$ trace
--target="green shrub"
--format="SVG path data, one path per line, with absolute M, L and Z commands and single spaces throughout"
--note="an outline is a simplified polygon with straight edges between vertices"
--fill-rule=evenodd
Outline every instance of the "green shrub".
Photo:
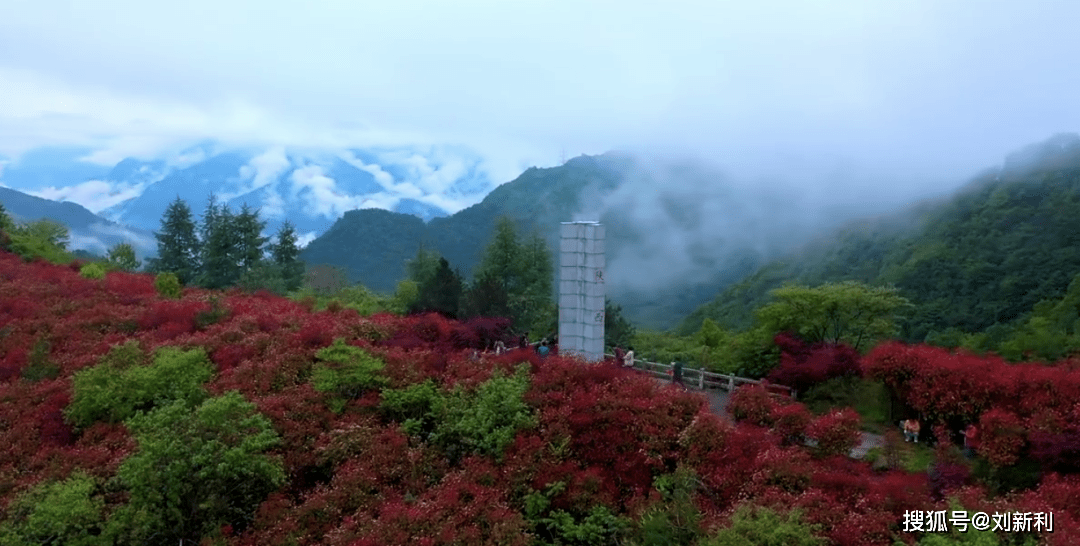
M 97 487 L 93 479 L 77 472 L 66 480 L 41 484 L 18 496 L 6 509 L 6 519 L 0 526 L 0 543 L 9 546 L 26 546 L 46 544 L 60 544 L 74 546 L 92 546 L 101 544 L 97 535 L 104 520 L 102 513 L 105 501 L 99 496 L 94 494 Z
M 137 348 L 129 344 L 113 348 L 107 356 L 97 365 L 78 372 L 73 376 L 73 399 L 65 411 L 66 420 L 75 427 L 85 428 L 97 421 L 120 422 L 134 415 L 137 411 L 150 409 L 181 400 L 190 408 L 207 397 L 202 385 L 212 377 L 213 369 L 203 349 L 183 350 L 172 348 L 160 348 L 150 366 L 132 365 L 141 360 Z
M 663 495 L 663 502 L 649 510 L 642 515 L 638 531 L 639 541 L 643 546 L 680 545 L 691 545 L 698 537 L 701 531 L 700 523 L 701 515 L 693 500 L 694 491 L 698 481 L 693 471 L 686 467 L 679 467 L 675 473 L 658 476 L 654 479 L 654 487 Z
M 404 430 L 409 434 L 424 436 L 431 432 L 434 424 L 432 410 L 440 394 L 434 382 L 429 380 L 400 389 L 384 389 L 381 394 L 380 409 L 387 418 L 400 422 Z
M 177 299 L 181 298 L 181 285 L 179 279 L 173 272 L 159 273 L 155 278 L 154 284 L 156 289 L 161 296 L 166 298 Z
M 335 396 L 328 401 L 329 405 L 337 412 L 341 412 L 348 400 L 358 398 L 366 391 L 380 388 L 386 384 L 386 378 L 382 375 L 385 365 L 381 360 L 360 348 L 346 344 L 343 339 L 337 339 L 329 346 L 318 351 L 315 356 L 322 361 L 314 366 L 312 373 L 313 386 L 317 391 L 331 393 Z
M 562 509 L 551 510 L 552 499 L 566 489 L 566 482 L 558 481 L 547 486 L 544 491 L 530 491 L 524 498 L 524 515 L 531 526 L 535 538 L 533 543 L 542 546 L 618 544 L 632 526 L 632 522 L 627 518 L 617 515 L 604 505 L 594 505 L 588 513 L 575 515 Z
M 267 495 L 285 483 L 286 476 L 280 463 L 263 453 L 279 443 L 279 438 L 268 419 L 255 411 L 255 406 L 234 391 L 219 397 L 209 399 L 194 409 L 180 401 L 131 417 L 126 423 L 138 442 L 138 451 L 123 462 L 118 471 L 119 481 L 131 491 L 129 503 L 117 510 L 109 520 L 105 534 L 107 539 L 119 543 L 154 544 L 198 543 L 201 537 L 228 524 L 240 532 L 252 519 L 254 511 Z
M 750 544 L 758 546 L 822 546 L 827 543 L 824 539 L 814 536 L 815 526 L 802 522 L 800 511 L 790 511 L 785 516 L 769 508 L 741 505 L 732 517 L 731 527 L 722 529 L 712 537 L 700 542 L 700 546 L 741 546 Z
M 107 270 L 99 264 L 95 263 L 91 263 L 83 266 L 80 270 L 80 275 L 89 279 L 104 279 Z
M 436 424 L 431 441 L 445 450 L 451 459 L 455 460 L 468 453 L 478 453 L 500 458 L 519 430 L 537 426 L 536 414 L 524 401 L 524 395 L 529 386 L 529 370 L 527 365 L 521 365 L 513 376 L 507 377 L 497 370 L 492 378 L 480 385 L 474 394 L 458 388 L 437 398 L 433 408 Z

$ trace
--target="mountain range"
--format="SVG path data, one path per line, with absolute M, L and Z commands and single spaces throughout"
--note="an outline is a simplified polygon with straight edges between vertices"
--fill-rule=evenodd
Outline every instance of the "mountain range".
M 33 150 L 12 161 L 0 162 L 0 187 L 53 199 L 83 202 L 108 225 L 131 227 L 141 254 L 152 255 L 155 251 L 153 239 L 143 240 L 158 227 L 167 205 L 179 196 L 199 215 L 212 192 L 235 210 L 245 203 L 259 210 L 270 234 L 287 218 L 296 228 L 304 244 L 324 232 L 346 211 L 367 207 L 382 208 L 413 216 L 426 221 L 480 200 L 493 186 L 482 167 L 482 158 L 466 149 L 448 146 L 353 149 L 306 149 L 279 147 L 247 148 L 227 147 L 208 140 L 159 159 L 126 158 L 111 166 L 88 161 L 96 151 L 90 148 L 56 147 Z M 82 246 L 100 250 L 106 241 L 81 241 Z
M 720 291 L 713 299 L 689 315 L 675 331 L 686 335 L 697 331 L 707 317 L 728 328 L 741 330 L 752 325 L 752 311 L 768 302 L 770 291 L 789 281 L 807 285 L 854 280 L 873 285 L 892 285 L 915 305 L 901 323 L 900 338 L 912 342 L 934 341 L 962 333 L 995 332 L 990 337 L 997 338 L 1040 306 L 1054 305 L 1080 274 L 1080 134 L 1060 134 L 1009 155 L 1000 167 L 988 169 L 948 197 L 917 203 L 890 214 L 864 219 L 768 264 L 746 278 Z M 1063 318 L 1062 332 L 1080 331 L 1080 305 L 1072 304 L 1074 311 Z
M 766 299 L 768 290 L 786 281 L 821 282 L 851 278 L 906 286 L 949 269 L 903 269 L 918 264 L 946 264 L 963 244 L 962 230 L 971 227 L 955 218 L 986 207 L 979 199 L 1020 200 L 993 231 L 1015 235 L 997 242 L 1022 257 L 1048 245 L 1037 238 L 1047 232 L 1016 214 L 1039 214 L 1055 226 L 1072 221 L 1028 203 L 1038 195 L 1054 194 L 1053 207 L 1072 211 L 1070 193 L 1047 183 L 1066 184 L 1080 164 L 1080 136 L 1059 135 L 1010 155 L 1001 167 L 983 172 L 960 194 L 882 216 L 898 206 L 830 194 L 831 201 L 814 203 L 769 185 L 740 183 L 698 163 L 651 160 L 618 152 L 577 157 L 555 168 L 530 168 L 510 182 L 495 186 L 484 172 L 480 156 L 452 147 L 322 150 L 282 148 L 238 149 L 205 142 L 160 159 L 130 158 L 105 166 L 82 160 L 94 152 L 85 148 L 38 149 L 2 166 L 0 200 L 17 219 L 55 218 L 72 228 L 72 247 L 99 251 L 122 240 L 133 242 L 144 258 L 156 251 L 152 234 L 169 202 L 180 196 L 198 215 L 211 192 L 235 208 L 244 203 L 260 209 L 270 233 L 286 218 L 297 226 L 306 244 L 300 257 L 308 263 L 342 266 L 353 281 L 387 293 L 405 276 L 405 264 L 421 248 L 434 249 L 467 277 L 478 262 L 500 215 L 512 218 L 522 233 L 537 232 L 556 249 L 559 222 L 596 219 L 607 226 L 608 294 L 623 306 L 626 316 L 642 327 L 666 328 L 682 322 L 681 331 L 694 331 L 707 316 L 729 325 L 746 324 L 749 311 Z M 1004 283 L 1010 294 L 1025 285 L 1010 266 L 977 267 L 991 258 L 969 254 L 949 275 L 971 275 Z M 1067 272 L 1054 270 L 1049 281 L 1015 296 L 1019 306 L 997 309 L 1001 320 L 1031 307 L 1029 299 L 1060 293 Z M 1069 261 L 1072 237 L 1064 227 L 1052 236 L 1067 243 L 1062 260 L 1042 260 L 1039 267 L 1080 267 Z M 93 208 L 39 198 L 24 193 L 93 200 Z M 994 287 L 988 284 L 959 304 L 978 307 Z M 959 319 L 938 326 L 986 327 Z M 992 267 L 1010 271 L 1008 283 L 996 277 Z M 951 304 L 949 298 L 935 296 L 934 309 Z M 1025 226 L 1019 235 L 1002 226 Z M 929 247 L 919 238 L 938 237 Z M 939 289 L 967 294 L 956 286 Z M 952 230 L 953 240 L 940 234 Z

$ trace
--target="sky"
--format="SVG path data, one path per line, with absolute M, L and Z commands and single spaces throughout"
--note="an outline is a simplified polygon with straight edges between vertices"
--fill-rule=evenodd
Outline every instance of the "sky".
M 184 2 L 5 0 L 0 33 L 0 154 L 10 157 L 46 144 L 89 144 L 99 151 L 90 159 L 107 165 L 127 156 L 150 157 L 195 139 L 321 147 L 432 144 L 464 145 L 481 153 L 493 181 L 509 181 L 530 165 L 553 166 L 566 157 L 618 149 L 648 154 L 700 158 L 744 179 L 784 178 L 834 191 L 925 191 L 961 180 L 1000 162 L 1007 153 L 1056 133 L 1080 131 L 1080 74 L 1074 61 L 1080 48 L 1080 3 L 1073 1 L 932 0 L 734 1 L 500 1 L 188 0 Z

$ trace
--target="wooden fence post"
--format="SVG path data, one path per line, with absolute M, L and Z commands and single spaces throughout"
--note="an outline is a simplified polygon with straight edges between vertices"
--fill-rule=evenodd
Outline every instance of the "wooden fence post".
M 699 369 L 699 389 L 704 390 L 704 385 L 705 373 L 704 369 Z

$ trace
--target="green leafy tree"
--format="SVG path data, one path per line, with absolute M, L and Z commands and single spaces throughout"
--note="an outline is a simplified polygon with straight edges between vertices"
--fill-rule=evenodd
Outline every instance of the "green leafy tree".
M 255 509 L 269 493 L 281 486 L 287 477 L 279 462 L 264 453 L 279 443 L 279 438 L 268 419 L 257 412 L 255 406 L 234 391 L 209 399 L 193 409 L 184 402 L 177 402 L 131 417 L 125 424 L 138 441 L 138 450 L 121 464 L 117 474 L 120 481 L 130 492 L 130 501 L 111 516 L 104 534 L 115 542 L 141 544 L 197 544 L 201 538 L 227 524 L 241 531 L 252 521 Z
M 453 271 L 445 258 L 439 258 L 437 270 L 419 288 L 417 299 L 409 312 L 436 312 L 451 318 L 457 318 L 459 309 L 459 305 L 463 292 L 463 285 L 460 275 Z
M 63 481 L 43 483 L 18 496 L 7 508 L 5 521 L 0 524 L 0 543 L 9 546 L 25 546 L 51 544 L 74 546 L 97 546 L 103 544 L 99 537 L 104 519 L 103 513 L 104 501 L 93 478 L 77 472 Z
M 624 317 L 621 306 L 608 299 L 605 302 L 605 346 L 611 348 L 618 346 L 625 349 L 633 344 L 633 340 L 636 335 L 636 330 L 632 323 Z
M 218 289 L 235 285 L 239 280 L 241 272 L 240 261 L 240 243 L 236 217 L 226 205 L 218 205 L 215 195 L 211 195 L 202 219 L 201 232 L 202 240 L 201 269 L 198 284 L 205 288 Z
M 66 250 L 69 243 L 69 231 L 66 226 L 58 222 L 46 219 L 26 223 L 22 228 L 23 233 L 32 238 L 45 242 L 62 250 Z
M 396 314 L 404 314 L 409 312 L 419 299 L 419 288 L 416 282 L 411 280 L 406 279 L 398 282 L 390 304 L 390 311 Z
M 67 252 L 68 232 L 66 226 L 48 219 L 44 219 L 23 224 L 13 225 L 9 233 L 5 232 L 5 241 L 12 252 L 19 255 L 25 260 L 29 261 L 35 258 L 41 258 L 52 263 L 69 263 L 73 257 Z
M 304 275 L 304 265 L 299 259 L 298 238 L 294 226 L 288 221 L 284 221 L 278 230 L 275 241 L 270 246 L 271 261 L 279 268 L 286 292 L 292 292 L 300 288 L 303 283 Z
M 190 208 L 184 201 L 177 197 L 166 210 L 163 217 L 161 230 L 155 234 L 158 245 L 158 257 L 150 261 L 148 270 L 155 273 L 173 273 L 182 285 L 188 285 L 194 281 L 199 269 L 200 244 L 196 234 L 196 228 Z
M 774 301 L 759 309 L 756 314 L 759 323 L 771 332 L 791 331 L 809 343 L 822 342 L 836 343 L 845 342 L 857 350 L 878 340 L 894 337 L 898 334 L 897 322 L 900 316 L 911 304 L 894 288 L 874 287 L 851 281 L 836 284 L 830 283 L 814 287 L 787 285 L 771 292 Z
M 135 271 L 141 266 L 141 262 L 137 259 L 134 247 L 128 243 L 118 243 L 108 250 L 106 262 L 112 267 L 126 271 Z

